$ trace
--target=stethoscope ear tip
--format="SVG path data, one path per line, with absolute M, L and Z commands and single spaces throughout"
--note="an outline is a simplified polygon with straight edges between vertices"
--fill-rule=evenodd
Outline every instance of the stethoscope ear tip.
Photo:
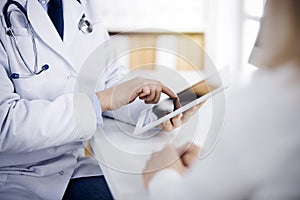
M 11 76 L 12 79 L 19 79 L 20 77 L 21 76 L 17 73 L 12 73 Z
M 42 71 L 45 71 L 49 69 L 49 65 L 47 64 L 46 64 L 42 66 Z
M 45 71 L 49 69 L 49 65 L 48 64 L 44 64 L 46 65 L 43 65 L 40 71 L 33 74 L 38 75 Z

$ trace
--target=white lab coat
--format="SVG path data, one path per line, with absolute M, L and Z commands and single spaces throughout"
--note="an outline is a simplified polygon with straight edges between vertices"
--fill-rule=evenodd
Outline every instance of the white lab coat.
M 300 147 L 300 92 L 299 88 L 300 82 L 300 67 L 291 65 L 272 70 L 260 70 L 255 73 L 250 85 L 238 91 L 232 91 L 226 99 L 227 104 L 223 135 L 212 154 L 203 160 L 197 161 L 189 172 L 182 178 L 172 170 L 164 170 L 157 174 L 151 182 L 149 190 L 152 197 L 156 200 L 162 199 L 164 200 L 187 199 L 191 200 L 208 199 L 227 199 L 231 200 L 236 199 L 300 199 L 300 157 L 299 153 Z
M 102 173 L 96 161 L 82 156 L 84 142 L 91 138 L 96 128 L 96 117 L 92 99 L 84 93 L 74 93 L 76 78 L 84 61 L 95 48 L 108 39 L 108 35 L 99 13 L 100 7 L 98 0 L 81 0 L 81 4 L 76 0 L 63 0 L 64 24 L 64 41 L 62 42 L 60 37 L 44 9 L 37 0 L 18 0 L 27 10 L 29 19 L 33 27 L 37 43 L 39 61 L 38 66 L 40 67 L 44 64 L 48 64 L 50 68 L 38 76 L 30 78 L 10 79 L 10 73 L 28 74 L 11 41 L 5 33 L 5 25 L 2 11 L 0 15 L 0 81 L 0 199 L 61 199 L 70 178 L 97 175 Z M 34 56 L 29 32 L 25 27 L 24 18 L 14 12 L 11 17 L 13 28 L 17 38 L 20 49 L 27 59 L 32 67 Z M 126 71 L 124 67 L 116 65 L 108 69 L 99 82 L 98 89 L 109 87 L 119 81 Z M 78 30 L 77 24 L 83 14 L 93 23 L 93 33 L 85 34 Z M 76 106 L 82 120 L 75 122 L 73 112 L 73 106 Z M 1 12 L 6 1 L 0 1 L 0 8 Z

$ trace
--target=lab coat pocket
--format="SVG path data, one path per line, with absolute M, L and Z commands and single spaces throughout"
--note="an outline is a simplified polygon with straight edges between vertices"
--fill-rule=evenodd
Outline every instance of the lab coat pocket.
M 14 55 L 9 57 L 11 73 L 15 73 L 23 75 L 29 75 L 32 73 L 27 69 L 27 65 L 31 71 L 34 71 L 35 65 L 35 58 L 36 56 L 34 50 L 34 45 L 32 40 L 32 36 L 27 28 L 21 27 L 13 27 L 10 29 L 14 32 L 15 38 L 8 36 L 10 39 L 10 47 L 8 52 L 12 55 Z M 30 99 L 40 97 L 43 85 L 45 85 L 47 80 L 44 73 L 39 74 L 41 75 L 36 75 L 26 78 L 13 79 L 14 87 L 15 85 L 15 90 L 21 97 Z M 37 50 L 39 49 L 39 40 L 35 39 Z M 39 63 L 37 64 L 38 70 L 43 65 Z M 17 52 L 19 48 L 20 54 Z M 24 61 L 20 58 L 23 57 Z
M 14 34 L 15 37 L 9 36 L 11 47 L 11 52 L 15 55 L 10 58 L 14 58 L 17 63 L 11 63 L 14 64 L 10 66 L 14 67 L 21 68 L 21 72 L 18 68 L 19 73 L 25 74 L 28 73 L 28 69 L 27 71 L 24 63 L 21 58 L 22 57 L 30 68 L 33 70 L 35 58 L 34 49 L 34 45 L 32 40 L 32 36 L 29 32 L 27 28 L 21 27 L 12 27 L 11 29 Z M 35 42 L 38 47 L 38 42 L 35 38 Z M 18 50 L 19 49 L 21 55 L 19 55 Z M 11 70 L 14 71 L 14 69 Z
M 45 92 L 46 94 L 45 87 L 46 83 L 47 85 L 47 79 L 46 72 L 38 75 L 33 76 L 29 78 L 25 78 L 15 79 L 14 82 L 16 93 L 18 93 L 19 94 L 21 98 L 28 99 L 28 100 L 44 98 Z M 29 73 L 28 71 L 27 74 Z

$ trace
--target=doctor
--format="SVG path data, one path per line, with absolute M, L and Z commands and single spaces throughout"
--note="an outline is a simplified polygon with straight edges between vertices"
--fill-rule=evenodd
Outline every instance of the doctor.
M 144 173 L 145 184 L 149 191 L 152 198 L 156 200 L 182 199 L 197 200 L 202 199 L 207 200 L 222 199 L 250 199 L 265 200 L 300 199 L 300 153 L 300 126 L 299 122 L 300 116 L 300 57 L 300 20 L 300 0 L 267 0 L 265 10 L 258 38 L 250 59 L 255 65 L 261 67 L 255 74 L 250 85 L 238 92 L 229 94 L 227 100 L 227 115 L 224 126 L 224 134 L 212 154 L 204 160 L 197 160 L 199 148 L 193 145 L 188 145 L 177 149 L 172 146 L 168 146 L 161 151 L 154 153 L 146 166 L 146 171 L 156 166 L 169 166 L 157 172 Z
M 130 80 L 119 85 L 122 89 L 117 100 L 112 101 L 112 96 L 115 86 L 127 71 L 123 66 L 115 65 L 108 69 L 101 79 L 100 89 L 92 99 L 83 93 L 74 93 L 76 78 L 84 61 L 94 49 L 108 39 L 108 34 L 99 14 L 99 0 L 94 0 L 2 0 L 0 4 L 0 135 L 0 199 L 44 199 L 54 200 L 65 199 L 107 199 L 112 198 L 97 162 L 93 159 L 84 157 L 83 152 L 84 143 L 93 136 L 97 124 L 102 125 L 102 112 L 117 109 L 133 101 L 138 97 L 146 103 L 157 103 L 162 92 L 174 98 L 177 96 L 160 82 L 141 78 Z M 172 130 L 181 124 L 181 116 L 177 116 L 163 126 L 165 130 Z M 81 121 L 75 123 L 73 109 L 80 110 Z

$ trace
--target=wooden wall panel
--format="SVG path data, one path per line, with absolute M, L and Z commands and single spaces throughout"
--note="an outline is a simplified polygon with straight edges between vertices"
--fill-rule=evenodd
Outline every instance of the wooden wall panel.
M 154 65 L 150 65 L 155 63 L 155 49 L 156 35 L 152 34 L 131 34 L 133 35 L 129 35 L 130 39 L 131 48 L 132 50 L 130 54 L 130 69 L 134 69 L 135 68 L 140 67 L 143 65 L 147 65 L 146 67 L 144 66 L 143 69 L 154 69 Z M 146 47 L 144 48 L 140 48 L 141 46 Z
M 187 34 L 187 38 L 188 37 L 194 41 L 198 46 L 199 44 L 199 49 L 194 50 L 196 49 L 191 50 L 190 46 L 184 41 L 187 39 L 179 38 L 178 45 L 178 47 L 182 53 L 182 55 L 187 55 L 188 53 L 194 63 L 193 64 L 191 63 L 186 59 L 182 57 L 178 56 L 177 63 L 177 69 L 180 70 L 188 70 L 203 69 L 204 59 L 203 51 L 202 51 L 204 47 L 204 35 L 202 34 Z
M 177 58 L 177 65 L 176 70 L 188 70 L 203 69 L 204 61 L 204 57 L 203 53 L 202 48 L 204 48 L 205 42 L 205 37 L 204 33 L 186 33 L 185 36 L 188 37 L 195 42 L 199 46 L 199 50 L 195 51 L 190 49 L 189 45 L 184 42 L 183 36 L 179 34 L 161 33 L 121 33 L 121 35 L 124 35 L 129 38 L 132 51 L 129 54 L 130 59 L 129 64 L 129 68 L 132 69 L 145 65 L 148 65 L 142 69 L 150 69 L 148 70 L 154 69 L 154 65 L 150 65 L 156 63 L 156 59 L 155 57 L 156 53 L 155 49 L 157 38 L 162 35 L 169 35 L 174 36 L 178 38 L 177 44 L 178 48 L 178 54 L 182 54 L 180 52 L 185 55 L 188 54 L 192 59 L 195 63 L 196 66 L 192 66 L 187 60 L 179 56 Z M 146 48 L 136 49 L 142 46 Z M 112 33 L 113 35 L 118 33 Z

